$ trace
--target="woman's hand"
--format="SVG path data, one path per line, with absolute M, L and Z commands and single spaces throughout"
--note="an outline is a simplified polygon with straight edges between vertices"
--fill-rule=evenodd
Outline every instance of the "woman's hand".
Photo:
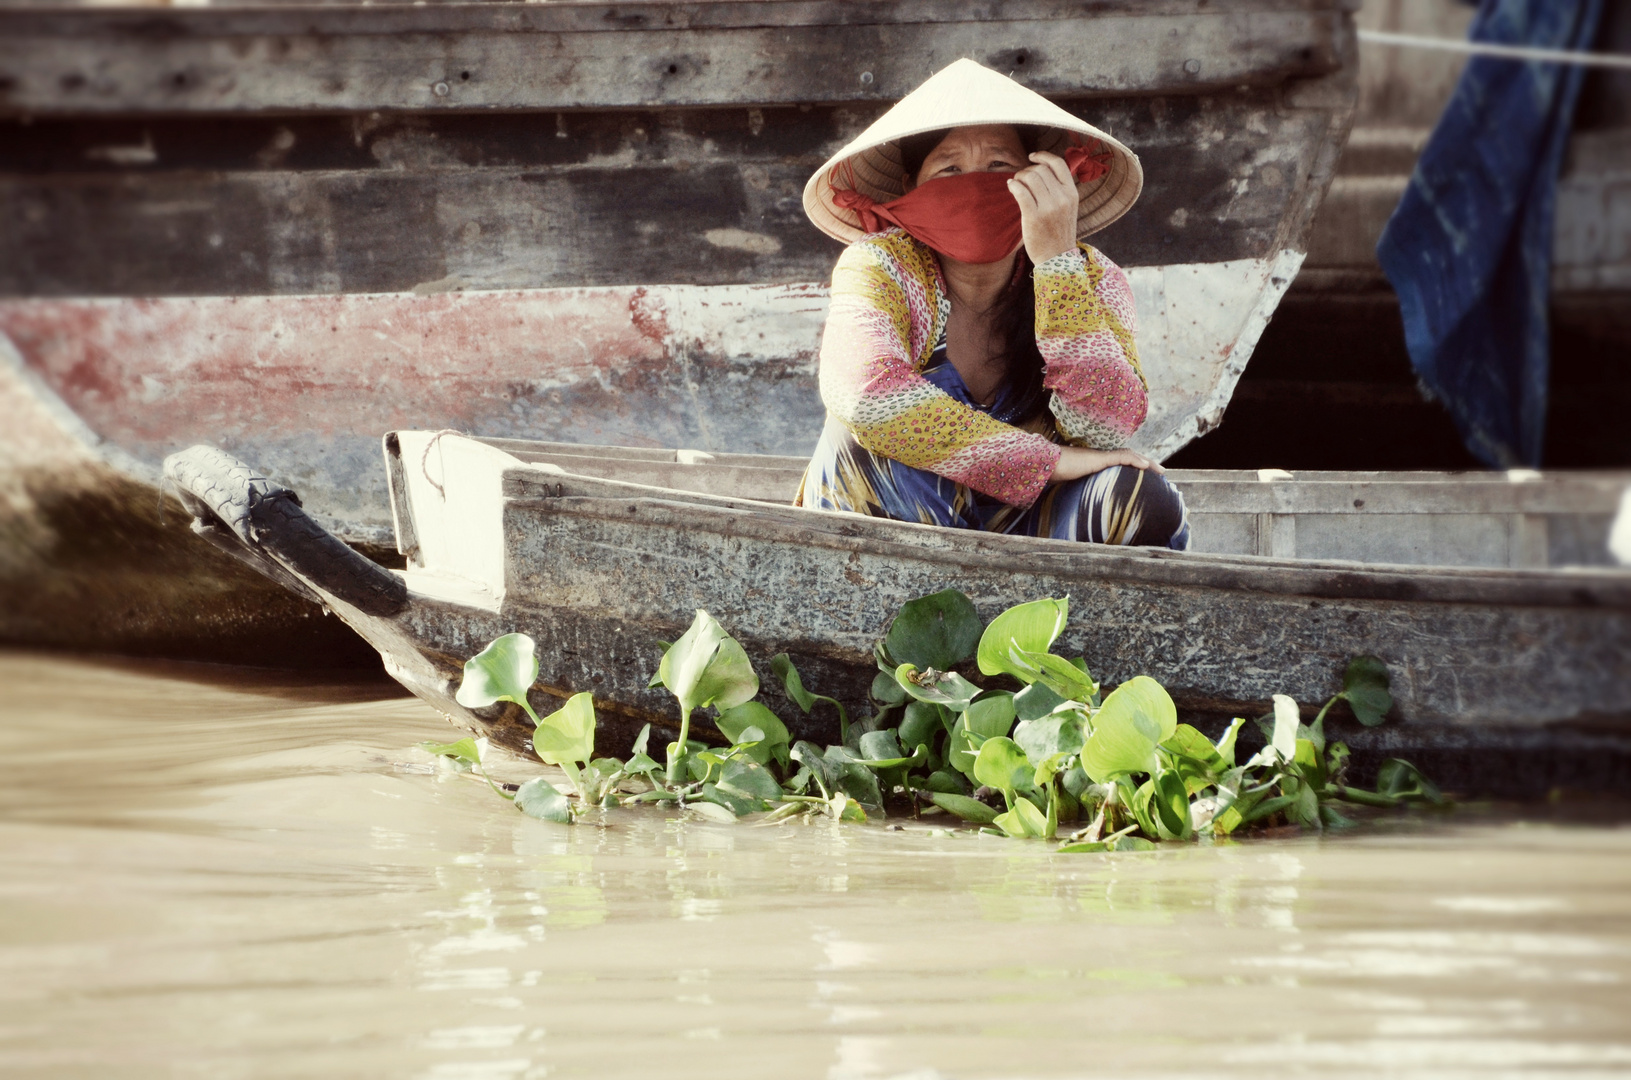
M 1008 188 L 1020 205 L 1024 246 L 1033 265 L 1038 265 L 1050 258 L 1075 248 L 1079 197 L 1074 179 L 1064 160 L 1053 153 L 1037 152 L 1028 156 L 1034 164 L 1019 171 L 1008 181 Z
M 1123 449 L 1103 451 L 1067 446 L 1062 448 L 1061 456 L 1050 478 L 1055 483 L 1078 479 L 1116 465 L 1122 465 L 1163 474 L 1166 470 L 1161 465 L 1131 450 Z

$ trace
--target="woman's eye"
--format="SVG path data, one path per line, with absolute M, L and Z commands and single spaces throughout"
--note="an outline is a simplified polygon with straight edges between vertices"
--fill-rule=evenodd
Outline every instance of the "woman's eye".
M 1018 166 L 1008 161 L 1000 159 L 994 159 L 988 166 L 988 171 L 997 171 L 1002 170 L 1017 171 Z

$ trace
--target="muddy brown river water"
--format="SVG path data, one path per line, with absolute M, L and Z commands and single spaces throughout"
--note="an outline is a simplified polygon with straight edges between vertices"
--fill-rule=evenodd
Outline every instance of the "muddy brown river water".
M 452 731 L 431 709 L 382 685 L 339 685 L 275 675 L 0 653 L 0 722 L 9 756 L 0 795 L 0 1074 L 9 1077 L 850 1077 L 1631 1076 L 1631 828 L 1563 824 L 1481 809 L 1374 825 L 1332 838 L 1292 838 L 1111 856 L 1076 855 L 902 820 L 903 830 L 825 822 L 758 827 L 675 820 L 658 810 L 613 811 L 602 826 L 560 827 L 522 817 L 477 782 L 437 771 L 414 744 Z

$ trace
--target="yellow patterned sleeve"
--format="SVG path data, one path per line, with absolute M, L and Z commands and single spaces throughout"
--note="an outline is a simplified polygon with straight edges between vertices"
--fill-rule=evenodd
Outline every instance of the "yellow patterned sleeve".
M 1121 448 L 1144 421 L 1148 407 L 1147 385 L 1136 347 L 1136 316 L 1130 284 L 1119 267 L 1085 243 L 1079 250 L 1062 253 L 1038 266 L 1034 272 L 1037 344 L 1046 364 L 1044 386 L 1053 393 L 1049 405 L 1061 434 L 1071 442 L 1099 449 Z

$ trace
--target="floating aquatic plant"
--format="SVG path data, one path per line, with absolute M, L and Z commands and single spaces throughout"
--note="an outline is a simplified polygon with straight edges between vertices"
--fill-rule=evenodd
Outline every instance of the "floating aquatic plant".
M 1241 762 L 1236 742 L 1246 720 L 1235 718 L 1216 741 L 1179 719 L 1175 703 L 1157 680 L 1138 675 L 1103 695 L 1084 658 L 1063 658 L 1052 651 L 1069 618 L 1069 598 L 1046 598 L 1014 606 L 984 626 L 968 597 L 950 589 L 905 604 L 873 651 L 880 671 L 870 687 L 874 714 L 853 721 L 839 700 L 811 692 L 786 653 L 771 658 L 771 671 L 791 702 L 806 714 L 823 704 L 837 712 L 841 741 L 825 747 L 792 738 L 784 722 L 755 698 L 761 685 L 744 649 L 704 610 L 664 653 L 652 682 L 675 695 L 680 737 L 668 745 L 663 766 L 646 754 L 649 724 L 626 761 L 593 758 L 595 716 L 590 694 L 578 694 L 541 720 L 526 699 L 538 670 L 532 639 L 518 633 L 502 636 L 469 661 L 456 700 L 472 708 L 509 700 L 521 706 L 536 725 L 533 744 L 539 758 L 568 772 L 576 800 L 540 778 L 526 782 L 513 797 L 519 810 L 561 823 L 591 807 L 660 802 L 723 822 L 762 813 L 768 822 L 813 813 L 856 822 L 905 803 L 915 813 L 945 812 L 1010 838 L 1054 841 L 1062 852 L 1144 851 L 1159 843 L 1225 836 L 1249 826 L 1279 821 L 1313 830 L 1350 824 L 1341 808 L 1444 802 L 1439 790 L 1408 762 L 1384 761 L 1374 791 L 1346 784 L 1347 746 L 1325 739 L 1324 718 L 1340 699 L 1366 727 L 1380 723 L 1392 705 L 1385 664 L 1371 656 L 1351 661 L 1342 688 L 1307 725 L 1295 700 L 1275 694 L 1272 713 L 1260 719 L 1266 745 Z M 711 746 L 688 739 L 693 713 L 709 707 L 728 746 Z M 431 750 L 480 764 L 472 739 Z

